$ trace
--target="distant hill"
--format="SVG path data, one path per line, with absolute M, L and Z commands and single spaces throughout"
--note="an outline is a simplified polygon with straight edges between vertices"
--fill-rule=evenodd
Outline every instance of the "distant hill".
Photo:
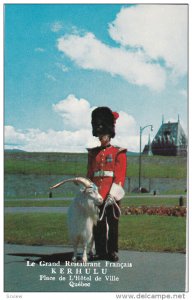
M 18 149 L 5 149 L 4 152 L 7 153 L 13 153 L 22 152 L 26 152 L 26 151 Z
M 138 156 L 140 154 L 138 152 L 134 152 L 128 151 L 127 154 L 127 156 Z
M 17 152 L 21 153 L 20 152 L 26 153 L 28 152 L 20 149 L 5 149 L 4 152 L 7 153 L 19 153 Z M 127 154 L 127 156 L 138 156 L 139 154 L 140 153 L 128 151 Z M 68 153 L 71 154 L 76 154 L 76 153 Z M 39 152 L 40 153 L 43 154 L 43 152 Z M 37 152 L 35 152 L 33 153 L 39 153 Z M 44 152 L 45 154 L 48 152 Z M 52 153 L 56 153 L 58 152 L 54 152 Z M 82 153 L 78 153 L 77 154 L 81 154 Z M 60 153 L 62 153 L 61 151 Z M 84 154 L 83 152 L 82 154 Z

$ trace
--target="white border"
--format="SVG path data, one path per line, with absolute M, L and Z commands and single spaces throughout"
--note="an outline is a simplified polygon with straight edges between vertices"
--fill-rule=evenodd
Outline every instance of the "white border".
M 4 181 L 3 172 L 3 158 L 4 160 L 3 151 L 3 136 L 4 114 L 4 96 L 3 69 L 2 67 L 1 77 L 2 88 L 1 89 L 1 101 L 0 110 L 1 116 L 0 120 L 1 124 L 1 136 L 2 134 L 1 142 L 0 161 L 2 168 L 0 174 L 0 187 L 1 203 L 2 207 L 0 211 L 1 229 L 2 227 L 1 236 L 1 247 L 0 274 L 0 299 L 8 299 L 8 294 L 13 296 L 17 296 L 22 295 L 22 299 L 30 300 L 46 298 L 46 300 L 53 299 L 78 299 L 78 297 L 82 297 L 86 300 L 91 298 L 92 300 L 100 298 L 104 298 L 106 300 L 116 299 L 116 294 L 122 294 L 127 295 L 131 294 L 135 296 L 136 300 L 138 293 L 92 293 L 65 292 L 49 293 L 3 293 L 3 286 L 4 270 L 3 264 L 4 260 L 3 255 L 4 251 L 3 230 L 4 229 L 3 224 L 4 217 L 3 204 L 3 179 Z M 126 1 L 122 0 L 118 2 L 108 1 L 107 0 L 103 1 L 100 0 L 91 2 L 87 0 L 81 1 L 68 1 L 58 0 L 54 3 L 53 1 L 42 1 L 35 0 L 27 2 L 27 1 L 6 0 L 1 2 L 0 9 L 0 13 L 1 27 L 0 31 L 1 35 L 1 56 L 0 61 L 2 66 L 4 65 L 3 53 L 4 41 L 4 33 L 3 35 L 4 27 L 4 17 L 3 13 L 4 9 L 4 4 L 189 4 L 189 31 L 192 27 L 191 14 L 191 6 L 189 2 L 185 1 L 170 0 L 168 1 Z M 189 274 L 186 274 L 186 290 L 190 289 L 189 292 L 183 293 L 139 293 L 139 294 L 147 297 L 139 299 L 150 299 L 150 296 L 157 294 L 162 295 L 162 299 L 166 299 L 165 296 L 169 294 L 171 298 L 175 294 L 181 296 L 177 299 L 191 299 L 192 294 L 191 275 L 191 244 L 189 232 L 188 233 L 188 251 L 189 255 L 186 263 L 189 268 Z M 189 85 L 188 117 L 189 115 L 189 157 L 188 168 L 189 166 L 188 175 L 188 183 L 189 187 L 188 194 L 189 208 L 188 225 L 187 223 L 188 230 L 191 226 L 190 222 L 192 205 L 191 206 L 192 199 L 190 199 L 191 195 L 191 189 L 190 185 L 191 175 L 191 168 L 190 170 L 191 161 L 190 157 L 191 143 L 190 135 L 191 131 L 191 123 L 190 119 L 191 115 L 191 108 L 190 104 L 191 94 L 191 89 Z M 189 82 L 190 84 L 190 79 L 191 61 L 189 56 Z M 189 32 L 189 49 L 191 49 L 191 32 Z M 16 297 L 11 299 L 17 299 Z

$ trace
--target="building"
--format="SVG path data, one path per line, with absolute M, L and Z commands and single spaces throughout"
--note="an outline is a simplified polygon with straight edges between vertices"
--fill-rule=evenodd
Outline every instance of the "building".
M 157 133 L 151 144 L 150 148 L 149 143 L 145 147 L 143 153 L 148 154 L 149 149 L 151 148 L 153 154 L 153 155 L 174 156 L 183 156 L 187 155 L 187 138 L 183 129 L 180 123 L 179 116 L 178 118 L 178 122 L 171 122 L 165 123 L 162 119 L 162 124 Z
M 148 143 L 149 144 L 145 145 L 143 152 L 143 154 L 150 156 L 152 156 L 153 155 L 151 146 L 151 142 L 150 133 L 148 139 Z

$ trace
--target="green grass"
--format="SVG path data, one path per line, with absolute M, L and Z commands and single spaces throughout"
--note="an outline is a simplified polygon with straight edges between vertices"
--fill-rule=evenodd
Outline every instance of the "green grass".
M 177 217 L 149 216 L 144 215 L 140 216 L 123 216 L 120 218 L 119 235 L 119 248 L 124 249 L 142 251 L 160 251 L 181 252 L 185 252 L 186 234 L 186 218 Z M 29 213 L 27 214 L 5 214 L 5 240 L 7 243 L 11 243 L 33 245 L 69 245 L 69 242 L 67 234 L 66 215 L 57 213 L 49 214 L 51 213 Z
M 86 165 L 82 163 L 78 162 L 79 163 L 69 162 L 64 162 L 62 163 L 58 161 L 59 162 L 55 162 L 43 161 L 44 162 L 35 161 L 37 162 L 24 160 L 6 159 L 8 160 L 5 160 L 5 173 L 8 174 L 22 174 L 26 175 L 26 174 L 47 175 L 53 175 L 51 174 L 58 175 L 72 175 L 81 174 L 85 176 L 86 172 Z
M 159 206 L 175 206 L 179 205 L 179 197 L 171 198 L 168 196 L 164 198 L 161 198 L 157 196 L 156 197 L 142 198 L 133 198 L 135 197 L 127 198 L 125 197 L 122 201 L 122 206 Z M 186 199 L 184 196 L 184 205 L 186 205 Z
M 25 195 L 23 190 L 23 194 L 21 195 L 18 194 L 18 195 L 9 196 L 8 198 L 6 195 L 6 199 L 12 200 L 19 199 L 35 199 L 39 200 L 42 198 L 49 198 L 49 193 L 45 193 L 34 195 Z M 59 190 L 55 189 L 52 193 L 52 198 L 63 198 L 61 197 L 69 198 L 73 198 L 76 194 L 76 192 L 71 190 L 65 190 L 63 189 L 61 193 Z M 180 195 L 186 195 L 186 192 L 183 190 L 167 190 L 163 192 L 159 192 L 153 199 L 158 199 L 158 195 L 167 195 L 167 199 L 169 195 L 177 195 L 179 196 L 175 198 L 179 198 Z M 147 196 L 145 195 L 149 195 L 149 199 L 151 198 L 152 194 L 139 193 L 131 192 L 126 192 L 125 195 L 125 197 L 123 201 L 128 197 L 132 197 L 134 199 L 138 195 L 144 198 Z
M 186 190 L 176 189 L 172 190 L 166 190 L 166 192 L 162 193 L 160 192 L 159 194 L 174 195 L 178 195 L 179 196 L 184 194 L 187 195 L 186 192 Z M 187 182 L 186 183 L 187 185 Z
M 160 206 L 164 205 L 169 206 L 175 206 L 179 205 L 179 197 L 172 198 L 168 197 L 164 198 L 159 198 L 157 195 L 156 197 L 142 198 L 133 198 L 135 197 L 127 198 L 125 197 L 122 201 L 122 206 L 143 206 L 141 205 L 148 206 Z M 19 200 L 21 201 L 13 200 L 9 200 L 4 202 L 4 206 L 7 207 L 66 207 L 70 205 L 71 201 L 72 200 L 42 200 L 38 199 L 40 200 Z M 186 205 L 186 198 L 184 198 L 184 205 Z
M 19 195 L 19 194 L 7 197 L 7 196 L 4 198 L 14 201 L 18 199 L 23 200 L 29 199 L 30 200 L 37 200 L 39 201 L 45 199 L 43 198 L 47 198 L 52 199 L 49 197 L 49 193 L 43 193 L 41 194 L 39 193 L 36 195 L 31 194 L 31 195 L 24 194 L 24 190 L 22 195 Z M 68 198 L 72 198 L 77 194 L 73 191 L 63 190 L 63 192 L 62 193 L 57 190 L 55 190 L 52 194 L 52 198 L 63 198 L 63 197 Z
M 10 154 L 5 156 L 5 165 L 4 163 L 5 174 L 26 174 L 49 175 L 78 175 L 85 176 L 87 171 L 87 154 L 83 154 L 49 153 L 21 153 L 17 154 Z M 186 178 L 187 172 L 187 163 L 186 158 L 180 157 L 172 157 L 154 156 L 150 157 L 146 156 L 142 156 L 142 177 L 151 178 Z M 136 157 L 128 157 L 128 161 L 127 174 L 128 177 L 138 177 L 139 167 L 139 158 L 135 156 Z
M 149 169 L 146 165 L 143 169 L 142 176 L 148 178 L 152 178 L 156 177 L 163 178 L 185 178 L 186 176 L 186 170 L 184 166 L 173 165 L 161 166 L 154 164 L 150 164 Z
M 30 200 L 23 200 L 19 201 L 13 200 L 8 200 L 7 202 L 6 200 L 4 206 L 7 207 L 67 207 L 70 205 L 71 201 L 72 200 L 34 200 L 36 201 Z
M 179 217 L 155 216 L 150 216 L 145 215 L 141 216 L 122 216 L 120 223 L 120 230 L 119 240 L 120 248 L 125 249 L 143 251 L 158 251 L 181 252 L 185 252 L 186 238 L 186 219 Z
M 66 215 L 62 214 L 50 213 L 52 214 L 46 213 L 41 214 L 39 213 L 28 213 L 26 214 L 5 214 L 5 227 L 4 231 L 5 237 L 5 241 L 9 243 L 18 244 L 35 245 L 56 244 L 54 245 L 68 244 L 66 219 Z

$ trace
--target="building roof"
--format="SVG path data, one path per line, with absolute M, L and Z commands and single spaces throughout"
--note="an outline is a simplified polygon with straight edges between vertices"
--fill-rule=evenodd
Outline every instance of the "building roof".
M 170 122 L 166 123 L 162 123 L 162 124 L 157 133 L 153 141 L 153 145 L 155 143 L 163 143 L 165 142 L 173 144 L 175 146 L 186 146 L 187 144 L 187 138 L 183 129 L 179 121 L 177 122 L 172 123 Z
M 187 155 L 187 138 L 178 118 L 178 122 L 172 122 L 164 123 L 163 119 L 162 121 L 162 125 L 160 127 L 151 144 L 150 143 L 150 138 L 147 145 L 145 145 L 143 152 L 145 154 L 151 155 L 151 153 L 154 155 L 174 156 L 176 155 L 183 156 Z

